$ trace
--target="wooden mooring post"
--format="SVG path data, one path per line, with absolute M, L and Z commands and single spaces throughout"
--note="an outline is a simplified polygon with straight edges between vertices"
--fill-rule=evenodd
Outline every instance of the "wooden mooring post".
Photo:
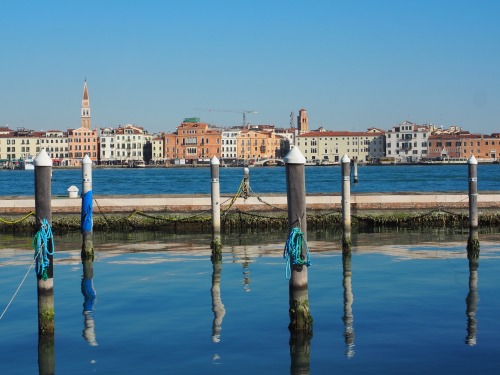
M 286 169 L 287 196 L 288 214 L 288 228 L 290 232 L 295 228 L 299 228 L 302 233 L 305 243 L 307 236 L 306 197 L 305 182 L 305 158 L 297 147 L 294 147 L 284 158 Z M 308 267 L 303 265 L 295 264 L 291 260 L 291 273 L 289 283 L 289 307 L 290 322 L 289 329 L 292 333 L 297 331 L 308 332 L 312 332 L 312 318 L 310 314 L 308 296 Z M 303 260 L 307 258 L 305 245 L 300 249 L 300 256 Z
M 94 259 L 94 250 L 92 233 L 93 231 L 93 202 L 92 179 L 92 162 L 89 156 L 85 155 L 82 161 L 82 197 L 81 218 L 82 246 L 82 253 L 81 251 L 82 260 L 89 259 Z
M 478 189 L 477 182 L 478 184 L 477 167 L 478 163 L 476 158 L 472 155 L 468 160 L 468 182 L 469 204 L 469 234 L 467 246 L 467 251 L 473 256 L 479 256 L 480 246 L 478 236 L 478 230 L 479 226 L 478 217 Z
M 249 170 L 248 166 L 247 168 L 246 166 L 243 171 L 244 171 L 243 184 L 242 190 L 243 194 L 243 198 L 246 200 L 249 196 L 250 192 Z
M 53 254 L 52 250 L 53 244 L 51 235 L 46 237 L 47 242 L 41 241 L 38 249 L 37 260 L 37 264 L 44 263 L 44 273 L 37 276 L 38 311 L 39 333 L 42 335 L 54 335 L 54 311 Z M 52 160 L 43 148 L 34 161 L 35 169 L 35 204 L 36 222 L 35 227 L 37 231 L 37 236 L 42 240 L 39 234 L 47 231 L 52 223 L 51 192 L 52 164 Z
M 343 251 L 350 251 L 351 247 L 351 210 L 350 187 L 350 164 L 351 162 L 346 153 L 341 160 L 342 186 L 342 199 L 341 203 L 342 215 L 342 227 L 343 231 L 342 242 L 342 247 Z
M 290 332 L 290 342 L 289 340 L 291 363 L 290 374 L 309 374 L 310 364 L 310 341 L 313 330 L 313 321 L 310 311 L 308 296 L 308 268 L 305 264 L 294 264 L 293 259 L 290 259 L 289 300 L 289 314 L 290 322 L 288 327 Z M 305 182 L 305 158 L 296 146 L 285 157 L 287 192 L 288 218 L 288 228 L 291 234 L 297 227 L 303 235 L 302 247 L 296 250 L 302 263 L 308 258 L 306 241 L 307 235 L 306 197 Z
M 220 252 L 222 247 L 221 240 L 221 218 L 220 213 L 221 209 L 220 204 L 220 190 L 219 171 L 220 163 L 218 158 L 215 156 L 210 160 L 211 172 L 211 199 L 212 221 L 212 241 L 211 246 L 212 250 L 216 252 Z
M 43 148 L 34 160 L 35 170 L 35 227 L 37 232 L 35 240 L 36 245 L 37 281 L 38 313 L 38 356 L 39 374 L 47 375 L 55 373 L 55 360 L 54 343 L 55 323 L 53 269 L 53 241 L 50 227 L 52 223 L 51 192 L 52 160 Z

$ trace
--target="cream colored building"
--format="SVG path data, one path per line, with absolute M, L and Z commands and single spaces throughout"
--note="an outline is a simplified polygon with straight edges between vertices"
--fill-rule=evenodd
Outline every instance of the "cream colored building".
M 371 162 L 385 156 L 385 136 L 384 132 L 378 129 L 370 129 L 366 132 L 326 131 L 316 131 L 303 134 L 297 137 L 297 145 L 305 157 L 307 163 L 339 163 L 345 153 L 351 160 L 355 158 L 361 162 Z

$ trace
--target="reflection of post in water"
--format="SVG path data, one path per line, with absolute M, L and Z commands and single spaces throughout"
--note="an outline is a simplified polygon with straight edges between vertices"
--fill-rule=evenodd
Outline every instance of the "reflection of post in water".
M 214 317 L 212 329 L 212 341 L 217 344 L 220 340 L 221 330 L 223 317 L 225 316 L 225 309 L 221 299 L 220 280 L 221 276 L 222 264 L 222 253 L 219 251 L 212 251 L 212 255 L 211 258 L 213 267 L 212 280 L 211 294 L 212 300 L 212 310 L 214 314 Z
M 477 231 L 477 229 L 471 229 L 469 236 L 467 248 L 467 255 L 469 263 L 469 292 L 466 298 L 467 331 L 467 336 L 465 341 L 467 345 L 472 346 L 476 345 L 477 325 L 476 315 L 478 300 L 479 302 L 478 287 L 478 278 L 479 256 L 479 241 Z
M 38 344 L 38 359 L 39 375 L 51 375 L 55 374 L 55 360 L 54 339 L 54 335 L 39 335 Z
M 344 335 L 346 347 L 346 353 L 347 358 L 351 358 L 355 355 L 354 348 L 354 336 L 353 315 L 352 311 L 353 297 L 351 279 L 352 274 L 351 269 L 351 254 L 350 250 L 348 251 L 343 251 L 342 257 L 343 267 L 343 277 L 344 299 L 344 314 L 342 318 L 344 325 Z
M 244 250 L 243 265 L 242 263 L 243 271 L 243 288 L 245 292 L 250 292 L 250 273 L 249 266 L 251 262 L 251 258 L 247 256 L 246 251 L 247 253 L 247 247 L 245 246 Z
M 82 334 L 83 337 L 90 346 L 97 346 L 95 330 L 95 325 L 93 313 L 93 308 L 96 297 L 96 293 L 93 286 L 93 259 L 85 259 L 82 255 L 83 272 L 83 276 L 81 284 L 81 291 L 84 297 L 83 309 L 84 321 L 84 328 Z

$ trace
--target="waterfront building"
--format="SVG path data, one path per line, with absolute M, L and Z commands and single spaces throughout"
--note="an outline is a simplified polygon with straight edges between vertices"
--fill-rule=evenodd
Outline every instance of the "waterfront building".
M 165 163 L 165 142 L 166 134 L 162 132 L 156 133 L 152 135 L 150 143 L 151 150 L 150 157 L 146 156 L 146 149 L 145 152 L 145 161 L 147 162 L 151 161 L 155 164 L 160 164 Z M 150 141 L 147 141 L 147 145 L 148 143 Z
M 11 162 L 16 162 L 21 159 L 21 160 L 30 157 L 34 158 L 37 153 L 37 147 L 39 147 L 39 139 L 38 134 L 34 131 L 23 128 L 19 128 L 15 131 L 8 128 L 2 128 L 0 132 L 0 159 L 2 163 Z
M 238 159 L 249 160 L 253 159 L 257 160 L 264 159 L 270 159 L 280 157 L 281 137 L 276 134 L 273 127 L 265 126 L 256 127 L 242 130 L 239 134 L 237 142 L 238 146 Z
M 434 128 L 430 125 L 418 125 L 409 121 L 404 121 L 386 132 L 386 158 L 398 163 L 414 163 L 418 162 L 423 158 L 427 158 L 428 142 L 429 137 Z
M 209 124 L 200 122 L 200 118 L 186 118 L 177 128 L 176 132 L 167 134 L 165 140 L 165 158 L 170 160 L 174 159 L 176 163 L 184 163 L 188 160 L 190 163 L 205 162 L 209 162 L 210 158 L 214 156 L 221 157 L 221 134 L 220 130 L 209 126 Z
M 238 141 L 238 136 L 241 130 L 237 128 L 233 128 L 221 132 L 221 159 L 227 162 L 231 162 L 235 161 L 238 157 L 238 149 L 237 151 L 238 144 L 237 139 Z
M 52 130 L 44 132 L 39 133 L 39 147 L 37 147 L 36 155 L 42 150 L 40 149 L 45 149 L 48 155 L 52 158 L 53 164 L 54 166 L 77 165 L 72 163 L 69 150 L 70 139 L 68 133 L 58 130 Z
M 339 163 L 343 155 L 346 154 L 352 159 L 356 158 L 359 162 L 374 162 L 385 156 L 384 148 L 385 142 L 385 136 L 384 132 L 378 129 L 372 128 L 365 132 L 331 131 L 319 130 L 297 136 L 297 145 L 305 157 L 307 163 L 326 164 L 335 163 Z
M 467 159 L 471 156 L 474 155 L 479 162 L 490 162 L 497 161 L 500 154 L 500 133 L 494 133 L 490 135 L 476 134 L 462 140 L 462 157 Z
M 99 143 L 99 156 L 100 164 L 109 165 L 119 165 L 145 161 L 144 156 L 144 149 L 151 138 L 148 133 L 141 127 L 132 124 L 128 124 L 122 127 L 121 125 L 117 128 L 106 127 L 100 129 Z

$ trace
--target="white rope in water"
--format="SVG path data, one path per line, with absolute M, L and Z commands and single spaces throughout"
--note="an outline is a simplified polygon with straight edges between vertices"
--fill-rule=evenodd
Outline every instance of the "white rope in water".
M 34 265 L 37 257 L 35 255 L 35 257 L 29 268 L 23 278 L 20 284 L 16 290 L 14 294 L 9 302 L 0 316 L 0 320 L 1 320 L 14 300 L 23 284 Z M 38 256 L 40 252 L 39 250 L 39 253 L 36 255 Z

